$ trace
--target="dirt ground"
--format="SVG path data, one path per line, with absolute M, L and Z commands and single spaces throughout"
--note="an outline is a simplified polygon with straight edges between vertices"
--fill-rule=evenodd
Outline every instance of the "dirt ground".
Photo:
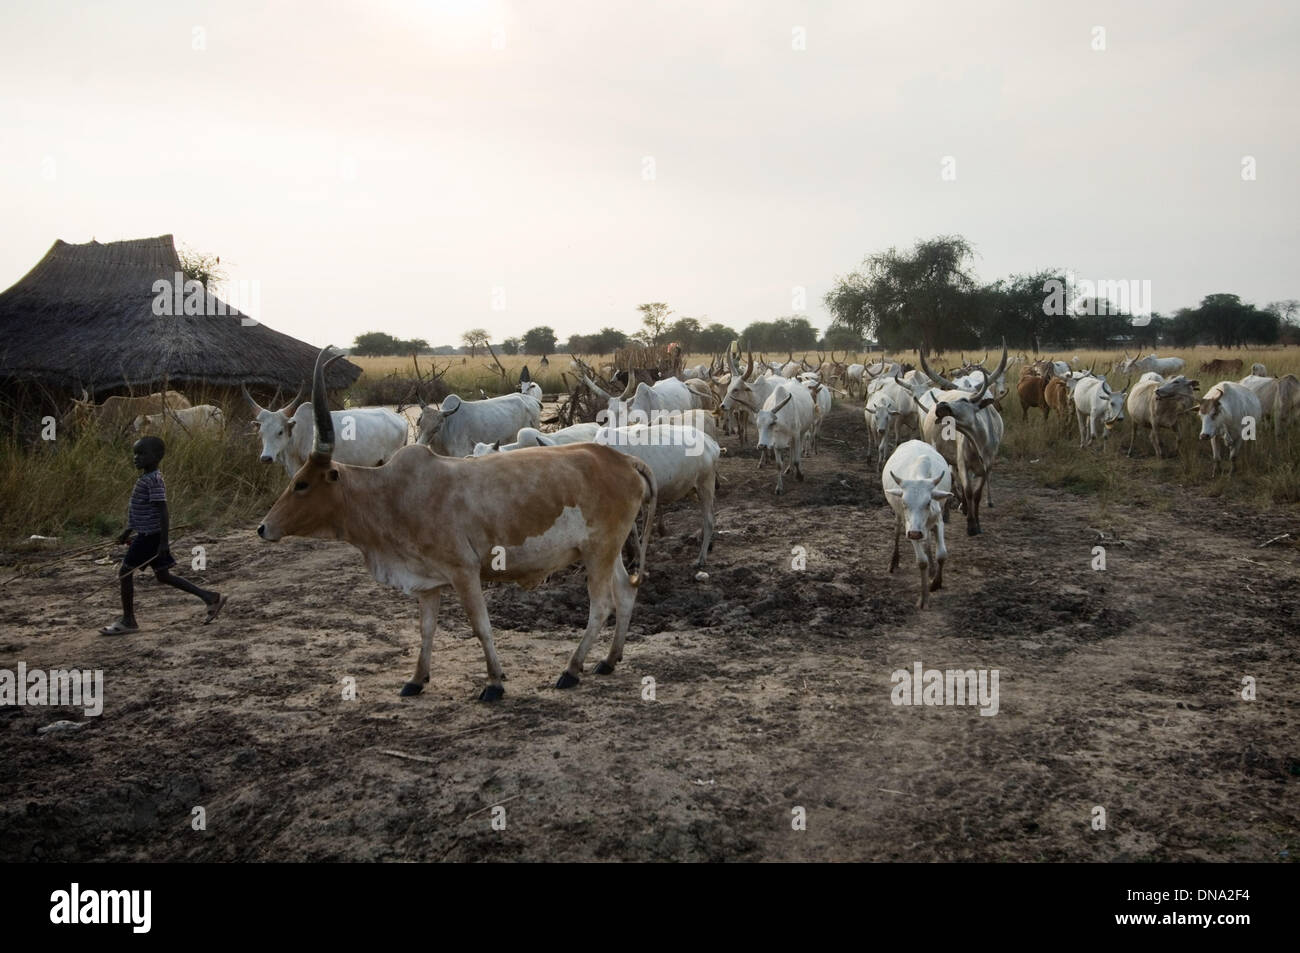
M 951 520 L 945 586 L 922 613 L 909 552 L 896 576 L 886 574 L 894 527 L 873 468 L 866 465 L 861 412 L 843 404 L 828 421 L 822 454 L 807 461 L 807 480 L 774 497 L 774 472 L 728 445 L 709 581 L 693 581 L 695 503 L 670 508 L 667 539 L 656 539 L 623 662 L 610 677 L 589 673 L 569 692 L 552 688 L 586 620 L 586 583 L 573 571 L 537 590 L 493 589 L 488 598 L 508 694 L 494 705 L 474 701 L 486 677 L 482 653 L 454 599 L 444 600 L 431 682 L 421 697 L 398 698 L 419 650 L 415 600 L 375 584 L 349 545 L 300 540 L 265 545 L 251 532 L 177 540 L 175 551 L 207 545 L 208 572 L 185 572 L 232 596 L 223 618 L 205 627 L 198 601 L 145 579 L 136 587 L 141 633 L 111 640 L 94 633 L 118 611 L 112 568 L 85 557 L 7 587 L 0 599 L 0 668 L 103 668 L 106 702 L 100 718 L 66 708 L 0 707 L 0 860 L 1222 860 L 1287 861 L 1300 849 L 1300 658 L 1296 609 L 1300 588 L 1300 522 L 1294 509 L 1252 514 L 1177 490 L 1165 512 L 1039 488 L 1028 473 L 996 470 L 982 537 L 967 538 L 960 513 Z M 1001 710 L 989 718 L 973 707 L 905 707 L 891 704 L 891 672 L 924 667 L 998 669 Z M 1097 529 L 1106 534 L 1106 571 L 1091 569 Z M 86 722 L 79 731 L 36 733 L 57 718 Z M 1257 680 L 1256 701 L 1239 697 L 1245 676 Z M 206 831 L 191 829 L 193 807 L 205 808 Z M 806 569 L 792 569 L 793 547 L 806 548 Z M 1105 830 L 1093 830 L 1094 807 L 1106 809 Z M 493 806 L 504 807 L 505 830 L 493 829 Z M 355 678 L 357 699 L 344 700 L 344 678 Z M 792 829 L 795 808 L 803 808 L 807 830 Z M 1292 539 L 1259 549 L 1259 543 L 1288 531 Z M 654 678 L 654 700 L 643 699 L 644 678 Z

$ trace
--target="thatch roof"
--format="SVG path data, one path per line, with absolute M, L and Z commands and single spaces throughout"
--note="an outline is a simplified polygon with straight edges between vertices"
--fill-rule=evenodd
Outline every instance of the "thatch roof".
M 260 324 L 245 325 L 239 313 L 214 296 L 204 300 L 203 314 L 155 315 L 155 281 L 172 281 L 181 268 L 171 234 L 154 238 L 102 243 L 70 244 L 58 239 L 43 258 L 21 280 L 0 295 L 0 382 L 31 383 L 78 392 L 83 386 L 93 393 L 124 389 L 155 389 L 165 381 L 182 389 L 189 382 L 225 388 L 243 383 L 260 391 L 280 389 L 292 395 L 302 381 L 311 379 L 317 348 Z M 331 366 L 326 385 L 331 389 L 347 387 L 361 374 L 360 368 L 344 359 Z

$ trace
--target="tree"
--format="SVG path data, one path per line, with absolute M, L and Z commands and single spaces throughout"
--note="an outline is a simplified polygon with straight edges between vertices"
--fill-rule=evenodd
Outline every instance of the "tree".
M 827 349 L 858 351 L 862 349 L 863 342 L 861 333 L 834 321 L 827 329 L 822 344 Z
M 213 284 L 219 285 L 225 281 L 227 276 L 224 270 L 220 268 L 220 256 L 205 255 L 187 247 L 181 247 L 177 253 L 185 279 L 199 281 L 207 292 Z
M 910 253 L 892 249 L 866 258 L 860 270 L 838 280 L 823 300 L 837 323 L 863 333 L 872 334 L 889 347 L 900 348 L 921 345 L 927 348 L 971 346 L 978 340 L 978 331 L 972 320 L 974 279 L 968 268 L 975 251 L 962 236 L 943 236 L 918 242 Z
M 357 336 L 351 352 L 360 356 L 382 356 L 397 353 L 398 339 L 384 332 L 368 332 Z
M 503 351 L 508 355 L 514 355 L 518 354 L 521 346 L 521 342 L 519 338 L 515 337 L 511 337 L 504 340 L 502 344 Z
M 700 321 L 696 318 L 684 317 L 674 322 L 666 329 L 665 336 L 666 340 L 678 343 L 686 353 L 694 353 L 698 347 L 702 329 Z
M 697 344 L 701 352 L 713 354 L 724 352 L 738 335 L 734 330 L 720 323 L 712 323 L 700 333 Z
M 546 356 L 555 351 L 556 339 L 554 330 L 548 326 L 541 326 L 530 329 L 526 332 L 523 339 L 523 353 Z
M 1205 296 L 1197 308 L 1187 313 L 1198 339 L 1207 338 L 1220 347 L 1235 347 L 1247 344 L 1273 344 L 1280 338 L 1282 320 L 1279 314 L 1244 303 L 1234 294 L 1218 293 Z
M 641 336 L 645 343 L 656 348 L 661 342 L 668 327 L 668 319 L 672 312 L 667 304 L 662 302 L 638 304 L 637 309 L 641 313 L 643 329 Z
M 481 328 L 475 328 L 466 331 L 461 336 L 461 341 L 464 346 L 469 348 L 471 357 L 476 356 L 478 348 L 486 346 L 489 340 L 488 334 L 486 330 Z

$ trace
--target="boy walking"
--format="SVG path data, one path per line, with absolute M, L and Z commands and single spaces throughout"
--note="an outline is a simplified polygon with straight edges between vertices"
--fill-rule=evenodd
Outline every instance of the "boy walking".
M 201 588 L 186 580 L 173 575 L 168 570 L 177 563 L 169 551 L 169 516 L 163 479 L 158 467 L 165 453 L 165 444 L 157 436 L 146 436 L 135 443 L 132 449 L 134 465 L 143 472 L 133 488 L 128 508 L 127 527 L 116 541 L 125 544 L 134 531 L 135 535 L 119 570 L 123 614 L 120 620 L 99 630 L 102 635 L 116 635 L 139 631 L 134 614 L 132 573 L 137 570 L 152 569 L 158 581 L 200 597 L 208 607 L 205 623 L 213 621 L 227 602 L 227 597 Z

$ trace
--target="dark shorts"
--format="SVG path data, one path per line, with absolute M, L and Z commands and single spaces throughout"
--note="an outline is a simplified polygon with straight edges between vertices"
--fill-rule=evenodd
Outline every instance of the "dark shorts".
M 150 570 L 155 571 L 176 565 L 176 560 L 170 556 L 160 559 L 156 559 L 161 541 L 161 532 L 151 534 L 136 534 L 131 542 L 123 562 L 123 571 L 127 572 L 137 569 L 141 571 Z

